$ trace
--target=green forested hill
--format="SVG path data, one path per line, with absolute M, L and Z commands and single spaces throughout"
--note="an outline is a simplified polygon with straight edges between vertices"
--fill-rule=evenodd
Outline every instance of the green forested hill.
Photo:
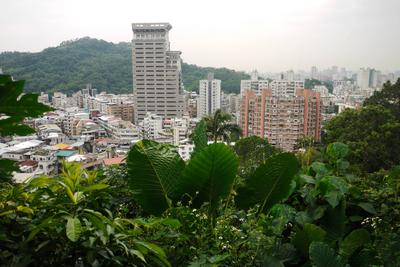
M 251 78 L 249 75 L 243 72 L 240 72 L 225 68 L 200 67 L 196 65 L 189 64 L 183 63 L 182 67 L 183 79 L 184 85 L 187 90 L 198 90 L 199 82 L 200 79 L 206 79 L 209 72 L 213 72 L 216 79 L 220 79 L 222 84 L 221 86 L 224 92 L 233 93 L 240 93 L 240 80 Z
M 22 79 L 26 80 L 26 90 L 39 92 L 41 91 L 50 92 L 54 91 L 73 92 L 83 88 L 87 83 L 91 83 L 96 88 L 114 93 L 132 92 L 132 79 L 131 70 L 132 68 L 130 43 L 120 43 L 116 44 L 96 39 L 86 37 L 76 40 L 63 42 L 58 46 L 45 49 L 37 53 L 7 52 L 0 53 L 0 66 L 4 73 L 11 74 L 16 79 Z M 205 68 L 183 63 L 183 79 L 186 90 L 197 90 L 198 86 L 198 81 L 207 77 L 207 72 L 214 72 L 217 79 L 221 79 L 223 90 L 227 92 L 239 92 L 240 84 L 240 80 L 250 77 L 243 72 L 238 72 L 224 68 Z

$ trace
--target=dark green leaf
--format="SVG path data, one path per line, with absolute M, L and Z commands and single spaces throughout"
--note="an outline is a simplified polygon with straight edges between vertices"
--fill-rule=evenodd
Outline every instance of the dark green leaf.
M 344 267 L 345 263 L 343 259 L 339 256 L 335 255 L 335 251 L 326 244 L 322 242 L 314 242 L 310 244 L 309 252 L 309 256 L 312 263 L 312 266 L 317 267 Z
M 346 236 L 346 238 L 342 241 L 340 245 L 339 254 L 346 258 L 350 257 L 355 251 L 363 246 L 368 243 L 370 239 L 370 235 L 368 231 L 364 229 L 356 229 Z
M 200 205 L 205 202 L 209 203 L 214 210 L 218 201 L 222 198 L 227 196 L 230 192 L 233 182 L 235 178 L 238 166 L 238 161 L 236 156 L 232 150 L 227 145 L 219 143 L 215 143 L 210 145 L 198 153 L 190 160 L 183 173 L 183 178 L 180 184 L 180 191 L 182 194 L 186 193 L 194 197 L 197 204 Z
M 261 165 L 247 181 L 245 187 L 239 188 L 237 202 L 241 208 L 248 208 L 254 206 L 256 203 L 261 205 L 260 212 L 269 210 L 273 205 L 281 201 L 288 196 L 293 178 L 297 172 L 299 167 L 296 157 L 290 153 L 283 153 L 271 157 L 262 165 Z
M 304 225 L 302 230 L 298 230 L 295 235 L 292 241 L 293 244 L 296 248 L 303 256 L 307 257 L 309 252 L 309 247 L 312 242 L 317 241 L 323 241 L 325 237 L 326 233 L 323 229 L 313 224 L 308 224 L 308 223 Z
M 175 195 L 178 183 L 181 177 L 181 173 L 185 165 L 183 160 L 172 146 L 160 144 L 146 139 L 135 144 L 130 150 L 127 161 L 129 176 L 129 183 L 132 190 L 134 190 L 134 196 L 137 202 L 141 205 L 143 209 L 152 214 L 159 215 L 171 206 L 171 200 Z

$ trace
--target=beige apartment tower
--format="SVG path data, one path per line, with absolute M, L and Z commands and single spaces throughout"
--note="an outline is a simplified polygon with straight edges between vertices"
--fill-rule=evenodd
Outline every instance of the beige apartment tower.
M 255 135 L 263 138 L 267 138 L 269 143 L 286 151 L 290 151 L 294 150 L 298 140 L 304 136 L 312 136 L 319 142 L 321 134 L 321 102 L 320 93 L 311 90 L 303 89 L 297 89 L 294 95 L 274 95 L 272 89 L 262 90 L 262 94 L 256 94 L 256 92 L 249 90 L 245 92 L 242 98 L 240 122 L 244 137 Z
M 133 81 L 134 102 L 135 110 L 135 122 L 137 123 L 143 119 L 147 113 L 152 113 L 166 118 L 181 117 L 184 111 L 184 98 L 182 81 L 180 51 L 171 51 L 170 46 L 168 33 L 172 26 L 168 23 L 133 23 L 132 28 L 133 32 L 132 49 Z

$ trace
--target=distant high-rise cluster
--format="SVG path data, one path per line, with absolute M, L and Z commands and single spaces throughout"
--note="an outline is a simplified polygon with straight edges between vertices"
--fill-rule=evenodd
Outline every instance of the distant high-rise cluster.
M 173 27 L 168 23 L 132 23 L 133 34 L 132 47 L 133 79 L 135 110 L 135 118 L 136 122 L 141 121 L 149 112 L 167 118 L 182 117 L 184 110 L 184 100 L 181 70 L 181 66 L 180 51 L 171 51 L 168 32 Z
M 361 68 L 358 73 L 357 76 L 357 84 L 360 88 L 364 89 L 369 88 L 374 88 L 378 87 L 379 81 L 380 72 L 379 72 L 374 69 L 366 68 Z

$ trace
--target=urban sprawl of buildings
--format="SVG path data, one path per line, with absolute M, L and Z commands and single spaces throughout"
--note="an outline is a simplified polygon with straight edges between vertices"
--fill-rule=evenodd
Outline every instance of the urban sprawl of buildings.
M 185 91 L 182 81 L 180 51 L 171 51 L 168 34 L 172 27 L 169 23 L 135 23 L 131 26 L 133 31 L 132 50 L 133 80 L 133 94 L 118 95 L 101 92 L 89 85 L 70 96 L 59 92 L 52 95 L 42 93 L 39 98 L 40 102 L 50 105 L 56 109 L 36 119 L 27 119 L 25 123 L 36 129 L 37 133 L 31 136 L 2 138 L 0 145 L 0 157 L 18 161 L 20 172 L 14 174 L 14 178 L 18 183 L 41 174 L 50 175 L 58 173 L 62 162 L 80 162 L 84 168 L 99 168 L 123 163 L 131 146 L 141 139 L 150 139 L 162 143 L 173 144 L 184 160 L 189 159 L 194 146 L 190 138 L 192 132 L 196 124 L 203 116 L 211 115 L 218 109 L 231 114 L 235 123 L 239 124 L 243 131 L 243 136 L 257 136 L 268 139 L 271 144 L 287 151 L 294 150 L 298 140 L 305 136 L 313 137 L 317 142 L 321 137 L 321 130 L 325 122 L 346 108 L 358 108 L 365 99 L 381 88 L 384 82 L 397 80 L 399 73 L 382 73 L 374 69 L 363 68 L 356 73 L 335 66 L 326 70 L 319 71 L 314 65 L 309 72 L 291 70 L 284 73 L 269 73 L 259 74 L 253 70 L 250 79 L 241 81 L 239 94 L 228 94 L 223 91 L 221 80 L 215 78 L 212 73 L 199 82 L 198 92 Z M 306 80 L 318 80 L 317 84 L 307 85 Z

